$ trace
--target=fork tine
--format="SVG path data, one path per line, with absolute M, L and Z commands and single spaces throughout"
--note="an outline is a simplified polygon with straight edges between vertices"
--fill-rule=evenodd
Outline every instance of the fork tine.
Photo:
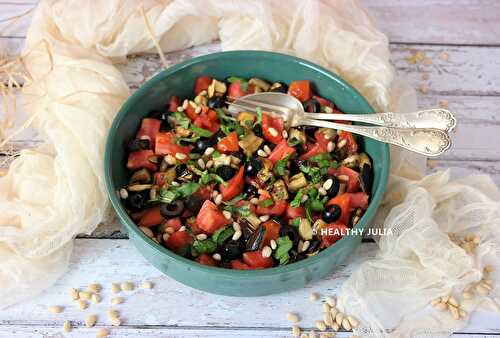
M 241 102 L 250 104 L 256 107 L 260 107 L 264 109 L 272 111 L 278 114 L 286 114 L 285 110 L 289 110 L 289 108 L 281 106 L 274 105 L 258 101 L 256 101 L 246 98 L 242 97 L 237 100 Z

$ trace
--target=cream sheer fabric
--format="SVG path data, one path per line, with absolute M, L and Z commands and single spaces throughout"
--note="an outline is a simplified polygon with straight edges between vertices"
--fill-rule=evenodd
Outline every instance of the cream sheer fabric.
M 378 109 L 405 112 L 415 109 L 415 92 L 396 79 L 390 64 L 387 38 L 375 28 L 370 18 L 356 0 L 325 1 L 305 0 L 285 1 L 224 1 L 216 0 L 152 1 L 118 0 L 96 1 L 46 0 L 39 4 L 28 33 L 23 60 L 33 80 L 23 91 L 28 111 L 36 116 L 34 126 L 47 142 L 38 149 L 25 151 L 13 162 L 7 175 L 0 179 L 0 294 L 2 308 L 31 297 L 49 286 L 65 271 L 75 234 L 89 233 L 108 215 L 109 207 L 103 181 L 103 152 L 106 135 L 114 116 L 129 94 L 128 86 L 114 64 L 125 59 L 127 55 L 155 51 L 155 39 L 165 53 L 221 39 L 222 50 L 251 49 L 270 50 L 297 55 L 329 68 L 352 84 Z M 498 220 L 498 205 L 492 183 L 485 177 L 468 178 L 460 182 L 448 182 L 447 172 L 420 179 L 425 160 L 406 153 L 393 150 L 391 179 L 380 221 L 389 212 L 384 226 L 396 229 L 394 238 L 380 238 L 380 257 L 361 266 L 345 285 L 342 299 L 353 314 L 361 318 L 370 330 L 400 327 L 398 333 L 442 323 L 441 330 L 454 330 L 458 324 L 444 319 L 447 314 L 434 315 L 411 322 L 405 319 L 426 305 L 431 298 L 478 279 L 481 265 L 498 246 L 498 234 L 494 237 L 493 227 Z M 477 257 L 470 257 L 447 239 L 447 232 L 460 232 L 471 226 L 480 227 L 490 239 Z M 27 292 L 11 292 L 15 288 Z

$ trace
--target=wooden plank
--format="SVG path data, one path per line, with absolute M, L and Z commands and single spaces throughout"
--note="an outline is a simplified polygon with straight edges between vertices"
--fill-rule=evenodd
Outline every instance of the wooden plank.
M 139 283 L 147 279 L 155 283 L 153 290 L 139 288 L 131 292 L 123 292 L 119 295 L 125 298 L 125 302 L 115 307 L 120 311 L 125 326 L 124 330 L 139 328 L 171 330 L 175 327 L 194 329 L 206 329 L 219 330 L 220 328 L 242 330 L 260 328 L 274 330 L 279 330 L 280 334 L 287 335 L 290 324 L 286 319 L 286 312 L 291 311 L 298 311 L 302 317 L 301 326 L 310 327 L 321 315 L 321 303 L 313 304 L 307 299 L 311 292 L 319 292 L 322 296 L 335 294 L 342 283 L 361 262 L 375 256 L 377 246 L 373 243 L 363 243 L 350 260 L 338 268 L 333 274 L 318 282 L 301 289 L 271 296 L 242 298 L 213 295 L 186 287 L 162 274 L 145 261 L 128 240 L 111 240 L 79 239 L 75 241 L 75 247 L 68 272 L 51 288 L 35 299 L 11 307 L 0 313 L 0 332 L 8 332 L 10 326 L 18 328 L 28 325 L 33 328 L 60 328 L 64 320 L 71 320 L 81 326 L 86 315 L 95 313 L 99 316 L 98 325 L 109 325 L 104 312 L 110 308 L 110 298 L 114 296 L 110 291 L 110 282 L 132 281 Z M 103 301 L 98 304 L 91 304 L 89 308 L 83 311 L 72 304 L 67 291 L 70 287 L 83 288 L 91 282 L 100 282 L 103 286 Z M 500 314 L 474 313 L 469 324 L 463 332 L 500 333 Z M 65 306 L 64 312 L 58 315 L 48 313 L 47 308 L 50 304 Z
M 418 43 L 473 45 L 500 45 L 500 2 L 493 0 L 421 0 L 417 1 L 407 0 L 398 1 L 384 0 L 361 0 L 375 20 L 377 25 L 389 38 L 391 42 Z
M 493 0 L 427 0 L 413 1 L 407 0 L 394 2 L 390 0 L 362 0 L 361 3 L 375 19 L 377 27 L 387 34 L 390 41 L 403 43 L 432 44 L 483 45 L 500 45 L 500 2 Z M 6 1 L 0 3 L 1 11 L 0 18 L 13 16 L 24 12 L 35 5 L 38 1 Z M 22 19 L 7 32 L 0 31 L 0 36 L 13 36 L 24 37 L 30 21 L 30 16 Z

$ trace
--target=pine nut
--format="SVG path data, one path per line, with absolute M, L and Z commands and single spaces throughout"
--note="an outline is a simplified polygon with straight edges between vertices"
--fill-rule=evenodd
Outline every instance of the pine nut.
M 73 300 L 78 300 L 79 298 L 79 294 L 78 290 L 74 288 L 70 288 L 69 291 L 70 296 L 72 299 Z
M 179 112 L 183 112 L 184 110 L 182 106 L 178 106 L 180 107 L 177 107 L 177 111 Z
M 258 198 L 254 197 L 255 198 L 250 199 L 250 203 L 255 205 L 259 203 L 259 202 Z
M 333 109 L 331 107 L 327 106 L 325 106 L 324 109 L 325 113 L 333 113 Z
M 181 160 L 183 160 L 187 158 L 187 155 L 183 153 L 179 153 L 179 152 L 175 154 L 176 159 Z
M 212 147 L 207 147 L 204 152 L 205 157 L 206 156 L 209 156 L 216 150 Z
M 153 232 L 150 228 L 141 226 L 139 227 L 140 229 L 147 237 L 152 238 L 154 237 L 154 233 Z
M 72 328 L 71 325 L 70 321 L 66 320 L 65 321 L 63 325 L 63 328 L 64 332 L 68 333 L 69 332 L 70 332 Z
M 331 153 L 335 148 L 335 144 L 331 141 L 329 141 L 327 145 L 327 152 Z
M 121 324 L 121 319 L 119 318 L 115 318 L 111 319 L 111 324 L 114 326 L 120 326 Z
M 324 321 L 326 325 L 331 326 L 332 326 L 333 322 L 333 320 L 331 314 L 329 312 L 325 312 L 323 315 L 323 321 Z
M 187 99 L 185 99 L 182 104 L 182 107 L 184 110 L 188 108 L 188 103 L 189 103 Z
M 338 312 L 335 317 L 335 322 L 340 326 L 342 325 L 342 321 L 344 318 L 344 316 L 342 312 Z
M 202 108 L 201 106 L 197 106 L 195 109 L 195 114 L 199 115 L 201 113 L 202 109 Z
M 120 286 L 122 290 L 126 291 L 130 291 L 134 289 L 134 284 L 131 282 L 125 282 L 120 285 Z
M 203 233 L 196 235 L 196 237 L 197 239 L 202 241 L 207 239 L 207 235 Z
M 176 230 L 172 227 L 168 227 L 165 229 L 165 233 L 170 234 L 170 235 L 174 233 L 175 231 Z
M 198 106 L 195 102 L 190 100 L 189 103 L 189 104 L 191 107 L 196 109 Z
M 332 186 L 333 184 L 333 180 L 330 178 L 328 179 L 324 182 L 322 186 L 324 188 L 322 189 L 329 190 Z
M 301 203 L 305 203 L 308 199 L 308 195 L 303 195 L 301 199 Z
M 351 325 L 347 319 L 348 318 L 344 318 L 342 321 L 342 325 L 341 323 L 342 329 L 343 327 L 346 331 L 350 331 L 352 329 Z
M 232 240 L 236 240 L 235 241 L 239 239 L 242 235 L 242 232 L 241 231 L 237 231 L 233 234 L 232 239 Z
M 79 308 L 82 310 L 86 309 L 88 307 L 88 303 L 84 300 L 79 300 L 78 303 Z
M 269 132 L 271 136 L 275 137 L 278 136 L 278 132 L 275 128 L 271 127 L 268 129 L 268 133 Z
M 265 222 L 269 220 L 270 216 L 268 215 L 263 215 L 259 217 L 259 218 L 261 222 Z
M 326 300 L 327 304 L 331 306 L 332 308 L 336 306 L 336 302 L 335 298 L 331 297 L 332 296 L 329 296 L 325 297 L 325 302 Z
M 268 246 L 265 246 L 262 250 L 262 256 L 266 258 L 270 257 L 272 253 L 272 249 Z
M 270 242 L 270 245 L 272 250 L 276 250 L 277 248 L 277 244 L 275 240 L 273 238 Z
M 326 326 L 324 322 L 321 320 L 316 320 L 315 322 L 315 326 L 319 329 L 318 330 L 322 331 L 326 330 Z
M 339 326 L 336 322 L 334 322 L 331 327 L 332 327 L 333 332 L 334 331 L 338 331 L 340 327 Z
M 168 164 L 171 165 L 175 165 L 177 161 L 176 160 L 173 156 L 169 154 L 164 157 L 164 161 Z
M 267 153 L 260 149 L 258 150 L 257 151 L 257 155 L 263 157 L 267 157 Z
M 339 149 L 339 150 L 344 147 L 347 143 L 347 140 L 343 139 L 339 141 L 337 145 L 337 149 Z
M 285 130 L 283 130 L 282 135 L 283 138 L 286 139 L 288 138 L 288 132 Z
M 349 322 L 352 328 L 355 328 L 359 325 L 359 321 L 353 317 L 352 316 L 348 316 L 347 319 Z
M 235 232 L 237 231 L 241 231 L 241 228 L 238 222 L 234 222 L 233 221 L 232 226 Z
M 180 184 L 180 183 L 176 181 L 172 181 L 171 184 L 173 186 L 179 186 Z
M 222 213 L 225 218 L 229 220 L 233 217 L 232 216 L 231 212 L 227 211 L 228 210 L 223 210 L 223 212 Z
M 205 170 L 205 163 L 202 158 L 199 158 L 197 161 L 198 166 L 203 170 L 204 168 Z
M 330 313 L 333 319 L 335 319 L 337 314 L 339 311 L 335 308 L 331 308 Z
M 214 162 L 213 160 L 209 160 L 206 164 L 206 168 L 208 169 L 212 167 L 214 163 Z
M 48 309 L 49 312 L 52 313 L 61 313 L 63 311 L 63 307 L 59 306 L 49 306 Z
M 114 318 L 119 318 L 120 316 L 119 312 L 117 310 L 111 309 L 109 310 L 107 310 L 106 315 L 107 313 L 107 317 L 111 320 Z
M 328 303 L 323 303 L 322 308 L 323 308 L 323 312 L 329 312 L 333 309 L 332 308 Z
M 96 283 L 93 283 L 89 285 L 88 288 L 91 292 L 98 293 L 102 290 L 102 286 L 100 284 Z
M 162 236 L 162 240 L 165 242 L 169 239 L 170 235 L 169 233 L 165 232 Z
M 302 252 L 303 252 L 307 251 L 308 247 L 309 249 L 310 243 L 309 241 L 305 241 L 299 251 Z
M 154 285 L 153 284 L 152 282 L 148 281 L 142 283 L 142 287 L 145 289 L 152 289 Z
M 119 190 L 119 194 L 122 200 L 123 199 L 127 199 L 128 197 L 128 191 L 126 189 L 122 188 Z
M 265 152 L 265 153 L 269 155 L 271 152 L 271 150 L 269 146 L 268 145 L 264 145 L 263 149 Z
M 295 324 L 292 328 L 292 335 L 295 337 L 299 337 L 301 333 L 301 332 L 300 328 L 296 325 Z
M 100 295 L 98 294 L 92 294 L 91 299 L 93 303 L 100 303 L 102 299 Z
M 289 312 L 287 315 L 287 320 L 293 323 L 296 323 L 300 321 L 300 319 L 299 315 L 295 313 Z
M 88 327 L 93 327 L 95 324 L 97 320 L 97 316 L 95 315 L 90 315 L 85 318 L 85 325 Z
M 104 338 L 108 336 L 109 336 L 109 331 L 107 329 L 103 328 L 99 330 L 96 335 L 96 338 Z
M 220 254 L 218 253 L 214 253 L 216 254 L 213 254 L 212 258 L 217 261 L 220 261 L 222 258 Z
M 222 194 L 218 194 L 215 199 L 214 202 L 216 205 L 220 205 L 221 204 L 223 199 Z
M 111 299 L 111 304 L 113 305 L 117 305 L 123 303 L 123 298 L 119 297 L 115 297 Z
M 340 175 L 336 177 L 338 178 L 338 179 L 345 182 L 349 181 L 349 177 L 346 175 Z
M 321 186 L 318 190 L 318 193 L 323 196 L 327 195 L 327 191 L 322 187 Z
M 79 298 L 85 300 L 90 300 L 91 298 L 91 293 L 89 292 L 84 291 L 80 291 L 79 294 Z

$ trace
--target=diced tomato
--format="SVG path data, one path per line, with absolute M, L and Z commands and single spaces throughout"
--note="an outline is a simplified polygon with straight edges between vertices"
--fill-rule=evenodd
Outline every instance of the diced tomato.
M 233 100 L 240 97 L 244 96 L 246 94 L 243 90 L 240 81 L 236 81 L 232 83 L 231 83 L 228 88 L 228 98 Z
M 196 95 L 197 95 L 204 90 L 207 90 L 209 86 L 212 82 L 212 78 L 207 76 L 201 76 L 196 79 L 194 91 Z
M 203 233 L 203 230 L 200 228 L 199 227 L 196 222 L 196 218 L 194 217 L 190 217 L 186 219 L 186 226 L 190 228 L 191 229 L 191 233 L 195 236 L 201 233 Z
M 310 144 L 307 151 L 300 156 L 299 159 L 302 160 L 306 160 L 317 155 L 321 154 L 326 152 L 326 149 L 318 143 L 314 143 L 316 144 Z
M 171 96 L 168 103 L 168 111 L 173 112 L 177 111 L 177 109 L 180 105 L 180 98 L 177 96 Z
M 263 223 L 263 227 L 265 228 L 265 234 L 263 240 L 263 245 L 269 245 L 270 241 L 272 240 L 276 240 L 279 238 L 280 228 L 281 228 L 280 224 L 273 220 L 270 220 Z
M 238 151 L 239 149 L 238 139 L 238 135 L 237 133 L 233 131 L 219 141 L 217 145 L 217 150 L 223 153 L 234 152 Z
M 292 95 L 298 99 L 302 102 L 304 102 L 308 100 L 312 97 L 312 92 L 311 88 L 310 81 L 306 80 L 296 80 L 291 83 L 288 90 L 288 93 Z
M 353 154 L 357 152 L 358 150 L 358 146 L 356 141 L 352 133 L 343 131 L 339 131 L 338 136 L 339 134 L 339 141 L 342 140 L 346 140 L 347 144 L 346 145 L 348 154 Z
M 258 215 L 272 215 L 279 216 L 283 214 L 286 211 L 288 204 L 285 200 L 281 200 L 279 201 L 275 201 L 274 204 L 268 207 L 264 207 L 259 205 L 257 205 L 256 212 Z
M 142 118 L 141 126 L 139 130 L 136 135 L 136 138 L 140 139 L 142 138 L 146 138 L 150 140 L 150 144 L 153 145 L 155 144 L 156 137 L 160 130 L 161 122 L 160 120 L 152 118 L 144 118 L 143 120 Z
M 206 200 L 202 206 L 196 218 L 196 223 L 205 233 L 209 234 L 213 234 L 217 230 L 231 222 L 227 219 L 224 216 L 218 209 L 216 205 L 212 202 L 210 200 Z
M 197 115 L 195 111 L 197 109 L 193 108 L 189 103 L 188 106 L 185 110 L 184 110 L 186 114 L 191 120 L 191 121 L 195 121 L 198 117 L 198 113 Z
M 217 113 L 213 110 L 208 109 L 208 107 L 204 106 L 203 105 L 201 113 L 197 116 L 193 123 L 198 127 L 206 129 L 212 132 L 212 133 L 216 133 L 219 129 L 220 125 L 218 121 Z
M 150 227 L 158 225 L 163 221 L 163 218 L 160 212 L 160 207 L 154 207 L 146 210 L 146 211 L 139 221 L 137 225 L 145 227 Z
M 283 139 L 280 143 L 277 144 L 271 153 L 268 157 L 268 158 L 273 164 L 273 165 L 280 160 L 281 160 L 287 156 L 290 155 L 295 152 L 295 148 L 289 146 L 287 140 Z
M 221 192 L 224 202 L 231 199 L 242 193 L 244 186 L 244 166 L 241 166 L 235 176 L 233 176 L 227 183 L 227 187 L 222 184 L 219 185 L 219 191 Z
M 331 205 L 335 204 L 339 206 L 341 210 L 341 214 L 338 220 L 338 222 L 345 224 L 349 224 L 348 223 L 351 211 L 351 194 L 345 193 L 343 194 L 335 197 L 329 200 L 326 205 Z
M 346 192 L 356 192 L 360 190 L 359 173 L 345 166 L 342 166 L 338 168 L 337 169 L 333 168 L 328 169 L 328 173 L 331 175 L 337 175 L 335 176 L 343 175 L 349 177 L 346 188 Z
M 203 253 L 205 254 L 202 254 L 198 257 L 196 259 L 197 262 L 203 265 L 212 266 L 216 266 L 216 262 L 215 261 L 212 257 L 207 254 Z
M 165 133 L 158 133 L 156 138 L 155 153 L 161 155 L 165 155 L 169 154 L 174 156 L 178 153 L 187 154 L 191 151 L 192 147 L 190 146 L 182 146 L 175 143 L 175 134 L 171 132 L 167 132 Z
M 282 118 L 278 117 L 273 117 L 266 113 L 262 113 L 262 130 L 264 138 L 270 142 L 274 144 L 278 144 L 283 138 L 282 134 L 284 127 L 284 122 Z M 272 127 L 277 133 L 269 132 Z
M 294 208 L 289 205 L 288 206 L 286 210 L 286 218 L 288 219 L 292 219 L 301 218 L 305 216 L 305 208 L 301 206 Z
M 127 164 L 127 168 L 134 170 L 145 168 L 152 171 L 157 171 L 157 166 L 148 159 L 155 155 L 152 150 L 141 150 L 139 151 L 130 152 L 128 158 Z
M 182 225 L 180 217 L 174 217 L 176 218 L 168 219 L 166 222 L 166 227 L 170 227 L 177 231 L 181 228 Z
M 321 247 L 325 248 L 330 246 L 347 234 L 348 229 L 346 225 L 342 223 L 338 222 L 336 223 L 329 224 L 320 230 L 321 238 Z
M 187 245 L 193 243 L 193 239 L 191 235 L 186 231 L 177 231 L 170 235 L 165 244 L 167 248 L 175 252 Z
M 231 264 L 232 269 L 241 270 L 251 270 L 252 268 L 251 269 L 248 265 L 244 263 L 240 260 L 233 260 L 232 259 Z
M 326 135 L 324 131 L 321 131 L 319 130 L 315 132 L 315 138 L 317 142 L 321 147 L 323 150 L 324 148 L 324 152 L 326 152 L 328 148 L 328 144 L 330 141 L 330 140 Z
M 335 105 L 330 101 L 319 96 L 314 95 L 313 98 L 314 99 L 320 103 L 320 105 L 327 106 L 333 109 L 335 109 Z
M 212 194 L 214 185 L 210 184 L 211 185 L 206 185 L 200 186 L 200 187 L 193 195 L 200 198 L 204 200 L 206 200 L 210 199 Z
M 160 186 L 158 187 L 163 187 L 167 182 L 166 178 L 167 176 L 166 172 L 156 172 L 154 175 L 154 184 Z
M 260 251 L 255 251 L 245 252 L 243 255 L 243 262 L 247 264 L 250 268 L 258 269 L 269 268 L 273 266 L 273 261 L 271 257 L 265 257 L 263 256 L 261 251 L 259 250 Z

